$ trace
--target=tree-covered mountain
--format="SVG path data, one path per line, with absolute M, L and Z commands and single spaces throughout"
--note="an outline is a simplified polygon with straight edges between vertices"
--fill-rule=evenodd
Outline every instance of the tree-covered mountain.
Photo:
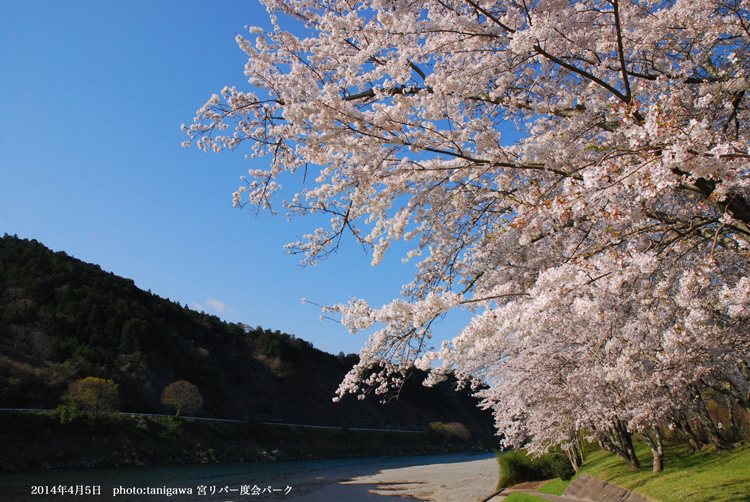
M 490 413 L 477 409 L 477 402 L 467 391 L 455 392 L 448 381 L 434 388 L 422 388 L 419 377 L 408 379 L 398 398 L 382 404 L 374 397 L 361 401 L 349 397 L 336 404 L 331 401 L 338 383 L 357 360 L 356 354 L 334 356 L 319 350 L 299 337 L 263 328 L 225 322 L 137 288 L 133 281 L 102 271 L 99 266 L 85 263 L 62 252 L 53 252 L 35 240 L 24 240 L 6 234 L 0 241 L 0 407 L 57 407 L 70 383 L 88 376 L 112 380 L 118 384 L 122 412 L 168 413 L 159 400 L 165 386 L 182 379 L 196 385 L 204 397 L 204 415 L 218 418 L 271 420 L 305 424 L 353 427 L 423 426 L 430 422 L 461 422 L 474 432 L 490 435 L 492 426 Z

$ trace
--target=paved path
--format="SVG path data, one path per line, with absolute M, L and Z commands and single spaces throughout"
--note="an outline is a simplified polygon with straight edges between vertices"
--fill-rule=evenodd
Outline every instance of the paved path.
M 507 489 L 503 490 L 503 492 L 482 502 L 499 502 L 503 500 L 512 493 L 516 492 L 527 493 L 554 502 L 590 502 L 575 498 L 539 493 L 537 491 L 540 487 L 547 483 L 547 481 L 540 481 L 536 482 L 528 482 L 519 484 Z
M 557 502 L 590 502 L 579 499 L 547 494 L 539 493 L 534 490 L 507 490 L 487 500 L 486 502 L 499 502 L 503 500 L 512 493 L 516 492 L 527 493 L 550 501 Z

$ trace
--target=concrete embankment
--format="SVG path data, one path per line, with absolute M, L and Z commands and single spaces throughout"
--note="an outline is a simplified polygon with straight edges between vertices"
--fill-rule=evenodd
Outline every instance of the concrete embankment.
M 596 478 L 586 474 L 581 474 L 564 492 L 563 496 L 594 502 L 657 502 L 655 500 L 613 484 Z
M 537 482 L 533 483 L 524 483 L 503 491 L 487 500 L 487 502 L 500 502 L 513 492 L 519 492 L 528 493 L 552 502 L 659 502 L 648 497 L 596 478 L 586 474 L 580 474 L 561 496 L 538 493 L 537 489 L 544 483 Z

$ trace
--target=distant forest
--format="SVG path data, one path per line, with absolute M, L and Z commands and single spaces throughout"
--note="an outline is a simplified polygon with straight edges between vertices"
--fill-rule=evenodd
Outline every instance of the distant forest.
M 165 386 L 183 379 L 197 386 L 205 399 L 200 415 L 221 418 L 354 427 L 422 427 L 431 422 L 461 422 L 474 433 L 492 434 L 492 414 L 477 408 L 478 401 L 465 390 L 455 392 L 455 380 L 428 389 L 421 385 L 423 373 L 408 379 L 398 397 L 382 405 L 375 395 L 361 402 L 350 396 L 335 404 L 331 401 L 338 383 L 358 359 L 356 354 L 334 356 L 314 348 L 309 342 L 284 332 L 228 322 L 137 288 L 132 280 L 102 271 L 100 267 L 51 250 L 35 240 L 25 240 L 6 234 L 0 241 L 0 407 L 56 408 L 71 382 L 90 376 L 117 382 L 122 412 L 169 413 L 159 400 Z

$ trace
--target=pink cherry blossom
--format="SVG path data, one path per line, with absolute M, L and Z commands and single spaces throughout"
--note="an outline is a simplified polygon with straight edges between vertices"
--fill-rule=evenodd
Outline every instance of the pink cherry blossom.
M 428 383 L 451 371 L 473 386 L 494 412 L 503 443 L 540 453 L 557 444 L 574 453 L 584 436 L 599 440 L 637 467 L 638 460 L 628 452 L 629 434 L 639 431 L 657 440 L 659 427 L 670 425 L 689 434 L 689 422 L 699 422 L 718 447 L 726 444 L 705 413 L 706 391 L 717 392 L 748 410 L 750 404 L 748 247 L 750 234 L 747 105 L 750 59 L 750 15 L 745 1 L 683 0 L 631 2 L 604 0 L 513 2 L 502 0 L 330 0 L 262 0 L 271 14 L 273 31 L 251 28 L 236 40 L 247 56 L 248 90 L 225 88 L 199 109 L 193 124 L 182 128 L 206 152 L 242 147 L 266 169 L 250 169 L 248 180 L 233 196 L 234 203 L 297 215 L 326 213 L 331 226 L 314 230 L 286 248 L 311 265 L 334 251 L 345 233 L 372 252 L 374 266 L 399 239 L 412 243 L 406 258 L 417 262 L 418 274 L 404 289 L 404 297 L 376 309 L 360 299 L 329 307 L 353 331 L 381 325 L 361 353 L 361 360 L 342 383 L 338 394 L 381 392 L 401 383 L 410 365 L 433 369 Z M 454 339 L 437 350 L 430 348 L 431 323 L 456 307 L 472 310 L 476 316 Z M 278 202 L 279 176 L 286 171 L 305 179 L 305 189 Z M 309 31 L 303 38 L 282 28 L 285 16 L 302 20 Z M 504 137 L 517 130 L 523 137 L 513 143 Z

